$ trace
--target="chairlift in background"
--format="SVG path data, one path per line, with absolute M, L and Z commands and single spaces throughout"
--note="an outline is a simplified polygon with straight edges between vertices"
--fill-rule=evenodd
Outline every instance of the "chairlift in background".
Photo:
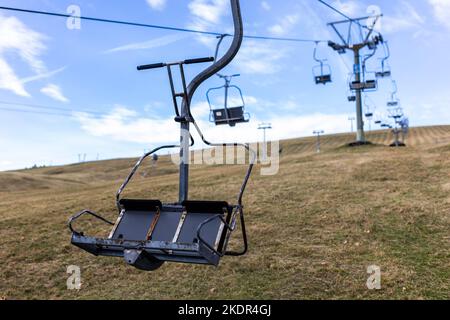
M 364 98 L 365 112 L 364 114 L 366 119 L 369 121 L 369 131 L 373 130 L 372 129 L 372 121 L 374 117 L 374 111 L 376 108 L 376 107 L 373 102 L 367 94 L 366 94 Z
M 402 108 L 401 107 L 398 107 L 394 108 L 389 108 L 388 110 L 389 118 L 395 119 L 394 120 L 396 124 L 400 123 L 401 119 L 404 117 L 404 113 Z
M 364 59 L 363 58 L 362 69 L 362 75 L 364 86 L 364 91 L 374 91 L 378 89 L 378 83 L 375 72 L 371 72 L 367 71 L 367 63 L 370 59 L 374 57 L 377 51 L 377 46 L 375 46 L 370 54 L 366 55 Z
M 329 48 L 330 47 L 334 50 L 339 54 L 341 54 L 341 55 L 346 53 L 346 47 L 338 44 L 332 41 L 329 41 L 328 44 Z
M 373 118 L 374 116 L 374 111 L 377 109 L 375 104 L 368 94 L 365 94 L 364 98 L 365 116 L 367 118 Z
M 372 40 L 367 43 L 369 50 L 376 50 L 378 46 L 380 43 L 384 43 L 384 40 L 381 34 L 373 37 Z
M 356 96 L 354 92 L 349 88 L 348 92 L 347 93 L 347 98 L 348 102 L 355 102 L 356 100 Z M 352 81 L 352 73 L 350 73 L 348 77 L 347 83 L 348 82 L 350 88 L 350 85 Z
M 316 42 L 316 48 L 315 46 L 313 57 L 315 61 L 319 63 L 319 65 L 315 66 L 313 69 L 314 78 L 317 85 L 321 84 L 325 85 L 332 82 L 332 74 L 330 65 L 325 63 L 328 59 L 321 59 L 317 57 L 317 52 L 319 44 L 320 43 Z
M 235 85 L 231 85 L 232 79 L 240 76 L 240 74 L 235 74 L 230 76 L 217 73 L 217 76 L 225 81 L 223 86 L 212 88 L 207 91 L 206 96 L 210 109 L 210 122 L 215 124 L 216 126 L 223 125 L 229 125 L 230 127 L 234 127 L 240 123 L 248 123 L 250 120 L 250 114 L 245 111 L 245 100 L 241 89 Z M 216 106 L 211 96 L 213 92 L 216 92 L 221 90 L 224 94 L 223 106 Z M 215 61 L 217 61 L 221 44 L 228 34 L 224 34 L 217 37 L 219 40 L 216 47 L 215 56 Z M 230 99 L 230 93 L 235 95 L 235 99 Z M 230 106 L 230 102 L 235 104 Z
M 376 73 L 376 77 L 379 78 L 386 78 L 391 77 L 392 74 L 391 69 L 388 63 L 388 59 L 390 58 L 390 51 L 389 46 L 387 42 L 383 42 L 383 46 L 385 54 L 385 58 L 384 56 L 381 60 L 381 70 L 377 71 Z
M 250 114 L 245 111 L 245 102 L 242 91 L 237 85 L 231 85 L 232 79 L 241 75 L 236 74 L 231 76 L 217 75 L 226 82 L 224 85 L 219 87 L 209 89 L 206 95 L 210 110 L 210 122 L 214 123 L 217 125 L 229 125 L 230 127 L 234 127 L 240 123 L 248 123 L 250 120 Z M 224 97 L 223 106 L 219 107 L 215 106 L 211 97 L 212 93 L 217 91 L 224 91 Z M 230 100 L 230 92 L 234 90 L 237 95 L 236 101 Z M 235 105 L 230 105 L 230 101 L 236 103 Z
M 358 91 L 358 90 L 366 92 L 375 91 L 378 89 L 378 84 L 377 80 L 373 79 L 365 80 L 365 76 L 364 75 L 362 76 L 363 80 L 364 81 L 356 81 L 356 76 L 357 75 L 353 74 L 351 79 L 353 80 L 349 82 L 349 87 L 351 91 Z
M 398 107 L 400 103 L 399 99 L 397 97 L 398 88 L 395 80 L 392 80 L 392 84 L 393 88 L 391 94 L 390 101 L 387 102 L 387 106 L 391 108 L 394 107 Z
M 382 114 L 380 112 L 376 112 L 374 115 L 374 120 L 375 118 L 374 123 L 377 125 L 381 125 L 383 123 L 383 119 L 382 121 L 383 117 Z
M 355 91 L 365 91 L 363 92 L 376 91 L 378 88 L 378 82 L 376 79 L 375 72 L 368 72 L 366 67 L 367 61 L 375 55 L 377 49 L 376 48 L 370 54 L 366 55 L 363 61 L 362 65 L 362 69 L 360 75 L 361 80 L 357 81 L 356 76 L 357 69 L 351 74 L 351 81 L 349 82 L 350 90 Z M 369 75 L 373 75 L 370 78 Z

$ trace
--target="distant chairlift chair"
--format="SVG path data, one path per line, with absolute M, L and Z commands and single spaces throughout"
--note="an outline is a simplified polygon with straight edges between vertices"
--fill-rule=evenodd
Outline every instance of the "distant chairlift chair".
M 390 50 L 389 46 L 387 42 L 383 42 L 383 45 L 385 53 L 385 57 L 381 59 L 381 70 L 377 71 L 376 73 L 376 77 L 379 78 L 387 78 L 391 77 L 392 73 L 388 63 L 388 59 L 390 58 Z
M 241 75 L 237 74 L 229 76 L 220 75 L 219 73 L 219 77 L 225 80 L 225 85 L 218 87 L 209 89 L 206 95 L 208 103 L 210 107 L 210 122 L 215 123 L 216 126 L 223 125 L 229 125 L 230 127 L 234 127 L 240 123 L 248 123 L 250 120 L 250 114 L 245 111 L 245 101 L 243 96 L 242 91 L 238 86 L 230 84 L 232 79 Z M 212 93 L 217 91 L 221 91 L 223 90 L 225 91 L 224 98 L 224 103 L 223 107 L 216 107 L 213 102 L 211 97 Z M 231 90 L 237 92 L 239 104 L 234 106 L 230 106 L 230 98 L 229 100 Z
M 330 65 L 326 64 L 327 59 L 319 59 L 317 56 L 318 43 L 316 43 L 316 48 L 315 46 L 313 57 L 315 61 L 319 63 L 319 65 L 315 66 L 313 69 L 313 73 L 316 85 L 321 85 L 319 84 L 325 85 L 332 82 L 332 76 L 331 69 Z
M 400 102 L 398 98 L 397 99 L 397 95 L 398 89 L 397 84 L 395 80 L 392 80 L 392 83 L 393 89 L 391 93 L 391 96 L 390 101 L 387 102 L 387 106 L 390 108 L 397 107 L 400 105 Z
M 82 211 L 71 218 L 68 225 L 72 233 L 72 244 L 96 256 L 123 257 L 126 263 L 142 270 L 151 271 L 158 269 L 165 262 L 174 262 L 211 265 L 217 266 L 224 255 L 237 256 L 245 254 L 247 250 L 247 241 L 242 200 L 244 191 L 250 176 L 256 156 L 254 151 L 247 145 L 240 145 L 248 150 L 253 157 L 240 191 L 236 206 L 223 201 L 188 201 L 188 191 L 189 165 L 183 156 L 180 166 L 180 195 L 178 203 L 163 203 L 159 200 L 121 199 L 121 195 L 145 159 L 162 149 L 180 147 L 182 156 L 190 154 L 190 147 L 194 142 L 189 130 L 189 123 L 193 124 L 202 138 L 203 142 L 210 146 L 227 146 L 223 144 L 212 144 L 205 139 L 190 112 L 190 102 L 196 90 L 203 82 L 229 64 L 238 52 L 242 42 L 243 31 L 239 0 L 230 0 L 233 12 L 235 31 L 233 44 L 225 56 L 200 74 L 186 87 L 183 66 L 194 63 L 213 62 L 213 58 L 196 59 L 173 63 L 162 63 L 137 67 L 139 71 L 144 70 L 167 67 L 171 84 L 176 115 L 175 120 L 181 125 L 181 146 L 163 146 L 144 155 L 138 162 L 117 193 L 116 200 L 119 216 L 115 224 L 89 210 Z M 88 215 L 112 226 L 109 237 L 104 239 L 89 237 L 74 228 L 74 224 L 79 218 Z M 238 216 L 240 220 L 244 246 L 241 252 L 228 252 L 227 246 L 232 233 L 236 228 Z M 173 66 L 178 66 L 182 77 L 183 93 L 176 93 L 173 85 L 172 70 Z M 177 101 L 178 96 L 184 98 L 180 111 Z
M 367 61 L 373 57 L 376 53 L 377 49 L 376 45 L 372 50 L 372 53 L 368 54 L 364 59 L 362 65 L 362 74 L 361 72 L 360 76 L 362 79 L 362 81 L 356 81 L 356 79 L 352 80 L 350 84 L 350 88 L 353 92 L 354 91 L 360 90 L 365 92 L 370 91 L 376 91 L 378 88 L 378 82 L 377 80 L 374 72 L 368 72 L 367 69 Z M 371 78 L 368 77 L 369 74 L 373 74 L 373 77 Z M 353 74 L 354 78 L 356 78 L 356 74 Z

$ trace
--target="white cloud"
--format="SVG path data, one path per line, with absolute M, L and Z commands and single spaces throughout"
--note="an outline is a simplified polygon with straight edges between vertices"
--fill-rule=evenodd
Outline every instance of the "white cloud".
M 450 1 L 446 0 L 429 0 L 430 5 L 433 7 L 434 14 L 437 21 L 442 24 L 447 28 L 450 29 Z
M 12 52 L 18 55 L 35 73 L 39 74 L 48 72 L 43 62 L 39 57 L 46 48 L 44 44 L 45 36 L 29 28 L 18 19 L 14 17 L 5 17 L 0 15 L 0 88 L 11 91 L 20 96 L 30 96 L 26 90 L 23 83 L 16 74 L 12 67 L 7 63 L 5 56 L 8 52 Z
M 147 144 L 152 143 L 165 143 L 178 140 L 177 125 L 173 120 L 173 117 L 165 119 L 155 119 L 138 117 L 137 112 L 123 106 L 117 105 L 109 115 L 97 118 L 85 113 L 76 113 L 75 116 L 80 123 L 83 130 L 96 137 L 108 137 L 114 140 Z
M 353 17 L 359 14 L 362 10 L 361 4 L 356 1 L 349 1 L 335 0 L 333 4 L 334 7 L 345 14 L 351 17 Z
M 123 46 L 118 47 L 105 51 L 105 53 L 112 53 L 125 51 L 138 50 L 145 50 L 157 48 L 166 46 L 176 42 L 187 37 L 184 33 L 183 35 L 178 34 L 174 34 L 157 38 L 148 41 L 128 44 Z
M 216 27 L 220 25 L 223 17 L 226 16 L 229 11 L 229 0 L 192 0 L 188 6 L 190 12 L 192 16 L 192 20 L 187 27 L 202 31 L 209 31 L 217 29 Z M 201 42 L 209 47 L 215 46 L 216 42 L 214 38 L 200 35 L 198 38 Z M 230 29 L 230 33 L 232 32 Z
M 266 11 L 270 11 L 271 9 L 271 8 L 270 4 L 266 1 L 262 1 L 261 3 L 261 7 Z
M 252 74 L 267 75 L 276 73 L 281 70 L 282 65 L 281 60 L 287 56 L 287 49 L 277 47 L 274 45 L 269 43 L 254 41 L 246 41 L 243 45 L 236 59 L 236 66 L 241 73 Z
M 394 15 L 386 15 L 382 18 L 381 25 L 381 32 L 385 34 L 406 31 L 413 29 L 418 29 L 422 28 L 425 23 L 425 20 L 410 3 L 405 1 L 401 1 L 400 5 L 397 9 Z
M 270 27 L 269 28 L 269 32 L 275 35 L 279 36 L 284 35 L 292 31 L 292 30 L 298 23 L 301 17 L 297 14 L 289 14 L 282 19 L 280 23 L 277 24 Z
M 0 88 L 11 91 L 20 96 L 27 97 L 31 95 L 26 91 L 24 86 L 8 63 L 0 55 Z
M 165 8 L 167 0 L 146 0 L 147 4 L 153 9 L 156 10 L 161 11 Z
M 274 128 L 270 134 L 270 139 L 285 139 L 306 136 L 310 136 L 314 130 L 322 129 L 329 133 L 348 132 L 348 114 L 340 114 L 334 115 L 317 113 L 305 115 L 291 115 L 281 116 L 277 114 L 267 114 L 264 119 L 256 117 L 252 118 L 250 123 L 240 125 L 233 129 L 226 126 L 216 127 L 208 122 L 209 108 L 204 101 L 193 106 L 193 114 L 208 140 L 215 142 L 254 142 L 259 140 L 261 136 L 257 128 L 259 122 L 271 122 Z M 177 141 L 179 126 L 173 121 L 173 117 L 162 119 L 143 118 L 135 111 L 122 106 L 117 106 L 109 115 L 98 118 L 82 113 L 77 113 L 76 116 L 83 130 L 96 137 L 107 137 L 116 141 L 158 145 Z M 270 102 L 259 101 L 252 97 L 248 100 L 252 103 L 264 105 Z M 302 109 L 294 101 L 296 111 Z M 295 108 L 292 104 L 288 108 Z
M 194 0 L 188 4 L 189 9 L 192 15 L 209 23 L 215 24 L 219 23 L 221 18 L 227 10 L 228 6 L 228 0 Z
M 70 101 L 64 96 L 60 87 L 54 84 L 50 84 L 45 87 L 41 89 L 41 93 L 42 93 L 53 99 L 57 101 L 66 103 Z
M 66 68 L 67 67 L 63 67 L 52 71 L 40 73 L 36 75 L 20 79 L 20 81 L 24 84 L 40 80 L 49 78 L 64 71 Z

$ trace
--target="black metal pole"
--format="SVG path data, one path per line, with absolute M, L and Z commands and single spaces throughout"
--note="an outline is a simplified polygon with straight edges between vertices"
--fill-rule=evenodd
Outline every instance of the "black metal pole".
M 359 87 L 356 91 L 356 108 L 357 134 L 356 141 L 359 143 L 364 143 L 366 142 L 364 130 L 364 125 L 362 105 L 362 93 Z M 361 84 L 361 65 L 360 50 L 360 46 L 356 46 L 353 48 L 354 56 L 354 63 L 355 79 L 357 83 Z
M 220 60 L 216 60 L 213 65 L 209 67 L 192 80 L 187 89 L 187 93 L 183 100 L 181 111 L 180 123 L 181 131 L 180 139 L 181 144 L 180 151 L 181 163 L 180 161 L 179 194 L 179 202 L 181 203 L 188 200 L 189 192 L 189 168 L 190 146 L 190 124 L 192 116 L 191 115 L 190 105 L 195 92 L 201 84 L 215 74 L 219 72 L 231 62 L 237 54 L 241 46 L 243 38 L 243 24 L 239 0 L 230 0 L 232 11 L 235 33 L 234 31 L 233 41 L 230 48 Z

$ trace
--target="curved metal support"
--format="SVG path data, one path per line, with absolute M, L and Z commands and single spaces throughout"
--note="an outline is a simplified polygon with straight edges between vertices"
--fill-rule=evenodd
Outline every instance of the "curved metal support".
M 196 91 L 201 84 L 215 74 L 219 72 L 229 64 L 234 58 L 237 54 L 241 46 L 243 38 L 243 24 L 239 0 L 230 0 L 231 4 L 234 21 L 234 29 L 235 31 L 232 44 L 228 51 L 221 59 L 205 70 L 192 80 L 187 89 L 187 95 L 183 101 L 183 107 L 186 107 L 189 111 L 189 115 L 192 117 L 190 110 L 190 105 L 193 97 Z
M 73 223 L 74 222 L 83 216 L 88 214 L 96 218 L 97 219 L 102 221 L 108 224 L 113 226 L 115 224 L 97 214 L 89 210 L 84 210 L 71 217 L 68 222 L 68 226 L 70 230 L 73 234 L 79 235 L 83 235 L 83 232 L 79 232 L 74 229 L 72 225 Z
M 364 59 L 363 58 L 362 68 L 364 80 L 365 82 L 365 77 L 367 70 L 366 64 L 368 60 L 375 56 L 376 53 L 378 49 L 379 48 L 375 47 L 374 48 L 370 54 L 366 55 Z
M 164 149 L 170 149 L 177 148 L 180 146 L 178 145 L 170 145 L 166 146 L 163 146 L 155 149 L 143 155 L 139 160 L 129 175 L 119 189 L 116 195 L 116 204 L 119 211 L 120 213 L 121 209 L 120 204 L 120 199 L 123 192 L 127 186 L 133 178 L 145 159 L 157 152 Z M 191 137 L 191 146 L 194 145 L 194 140 L 192 136 Z
M 239 212 L 241 224 L 241 228 L 243 241 L 244 247 L 242 251 L 241 252 L 237 252 L 229 251 L 225 253 L 225 255 L 230 256 L 235 256 L 233 257 L 241 256 L 245 255 L 248 251 L 248 242 L 246 230 L 244 215 L 244 212 L 242 207 L 239 207 Z
M 328 61 L 325 59 L 319 59 L 317 56 L 317 52 L 319 44 L 319 42 L 316 42 L 316 45 L 314 49 L 313 58 L 315 61 L 321 64 L 321 66 L 323 66 L 325 61 Z
M 235 256 L 233 257 L 241 256 L 246 254 L 248 250 L 248 240 L 246 232 L 246 228 L 245 224 L 243 208 L 237 205 L 236 210 L 239 210 L 239 214 L 241 222 L 241 227 L 243 242 L 244 247 L 241 252 L 237 252 L 231 251 L 220 252 L 207 243 L 202 237 L 201 234 L 202 229 L 208 224 L 217 219 L 220 219 L 229 232 L 233 232 L 236 228 L 235 223 L 232 227 L 227 223 L 222 215 L 216 215 L 208 219 L 201 224 L 199 226 L 197 230 L 197 239 L 212 252 L 220 257 L 227 256 Z
M 226 228 L 230 231 L 234 231 L 232 227 L 226 222 L 224 217 L 222 215 L 218 214 L 206 220 L 198 226 L 197 231 L 197 239 L 212 252 L 220 257 L 224 257 L 224 253 L 222 253 L 218 251 L 209 244 L 208 245 L 207 241 L 202 238 L 201 233 L 202 229 L 208 224 L 217 219 L 220 219 Z
M 321 68 L 320 69 L 321 76 L 323 76 L 325 67 L 327 67 L 330 75 L 331 75 L 331 67 L 327 64 L 324 63 L 328 61 L 327 59 L 321 59 L 317 57 L 317 53 L 319 44 L 319 42 L 316 42 L 316 45 L 314 49 L 313 58 L 316 62 L 320 64 L 319 66 L 314 67 L 313 72 L 314 76 L 317 76 L 315 72 L 314 72 L 317 68 Z
M 385 57 L 381 59 L 383 60 L 381 62 L 382 66 L 382 70 L 384 73 L 385 69 L 385 65 L 386 61 L 390 58 L 391 55 L 390 50 L 388 43 L 389 42 L 383 42 L 383 46 L 385 51 Z

